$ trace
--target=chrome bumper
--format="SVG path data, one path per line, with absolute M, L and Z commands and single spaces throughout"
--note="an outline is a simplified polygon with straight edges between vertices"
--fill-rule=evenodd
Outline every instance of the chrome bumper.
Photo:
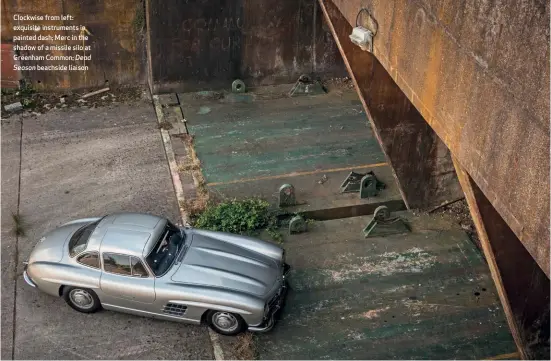
M 255 326 L 249 326 L 248 330 L 252 332 L 257 332 L 261 333 L 270 331 L 275 324 L 275 317 L 279 310 L 280 311 L 284 304 L 288 288 L 286 279 L 288 274 L 290 270 L 290 266 L 286 263 L 284 264 L 283 281 L 283 285 L 279 297 L 275 303 L 269 311 L 268 315 L 262 324 Z
M 26 268 L 23 273 L 23 277 L 26 283 L 32 287 L 37 288 L 37 286 L 30 278 L 27 273 Z
M 283 270 L 283 278 L 286 279 L 289 272 L 291 268 L 287 263 L 284 263 Z

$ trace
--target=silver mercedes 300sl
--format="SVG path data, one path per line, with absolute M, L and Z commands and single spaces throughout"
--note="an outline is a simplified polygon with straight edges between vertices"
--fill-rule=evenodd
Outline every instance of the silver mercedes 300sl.
M 99 218 L 80 219 L 64 224 L 41 238 L 25 263 L 24 278 L 29 285 L 49 294 L 62 297 L 75 310 L 90 314 L 102 308 L 168 320 L 199 324 L 204 322 L 214 330 L 225 335 L 235 335 L 245 330 L 263 332 L 270 330 L 274 324 L 274 314 L 281 308 L 287 289 L 286 276 L 290 267 L 285 263 L 284 250 L 276 245 L 258 239 L 225 233 L 178 227 L 165 218 L 140 213 L 118 213 Z

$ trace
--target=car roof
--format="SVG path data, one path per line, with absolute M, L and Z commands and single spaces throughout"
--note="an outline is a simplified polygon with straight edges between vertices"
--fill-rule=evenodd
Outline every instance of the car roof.
M 106 216 L 102 219 L 92 234 L 88 243 L 87 250 L 91 250 L 105 252 L 126 254 L 138 257 L 143 257 L 147 256 L 161 235 L 167 223 L 167 219 L 165 218 L 153 215 L 140 213 L 117 213 Z

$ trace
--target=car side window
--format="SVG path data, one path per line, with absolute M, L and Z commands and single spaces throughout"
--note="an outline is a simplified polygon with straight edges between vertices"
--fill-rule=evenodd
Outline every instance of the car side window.
M 109 253 L 104 253 L 103 256 L 104 269 L 106 272 L 124 275 L 132 275 L 130 260 L 130 256 L 126 255 L 122 255 Z
M 149 275 L 143 264 L 140 259 L 139 259 L 135 257 L 131 257 L 132 272 L 132 276 L 139 277 L 149 277 Z
M 78 257 L 77 262 L 86 266 L 98 269 L 100 268 L 99 256 L 97 252 L 88 252 Z

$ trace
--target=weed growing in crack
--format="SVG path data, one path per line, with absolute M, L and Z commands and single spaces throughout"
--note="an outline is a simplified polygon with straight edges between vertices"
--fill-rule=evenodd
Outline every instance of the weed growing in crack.
M 178 165 L 178 171 L 181 173 L 189 171 L 198 170 L 200 170 L 200 166 L 201 167 L 199 162 L 193 162 L 195 163 L 190 163 L 182 164 Z
M 253 335 L 249 332 L 237 336 L 237 342 L 234 347 L 235 356 L 240 360 L 254 360 L 258 358 L 258 354 L 255 345 L 255 340 Z
M 169 130 L 173 128 L 173 125 L 169 122 L 164 120 L 160 122 L 158 126 L 160 129 Z
M 26 232 L 26 229 L 24 221 L 21 215 L 16 213 L 12 213 L 12 220 L 14 224 L 13 233 L 17 236 L 25 236 Z

